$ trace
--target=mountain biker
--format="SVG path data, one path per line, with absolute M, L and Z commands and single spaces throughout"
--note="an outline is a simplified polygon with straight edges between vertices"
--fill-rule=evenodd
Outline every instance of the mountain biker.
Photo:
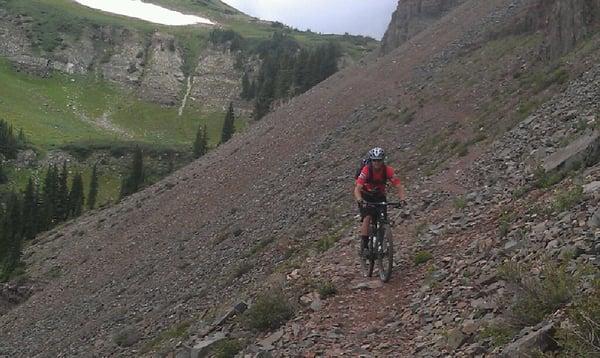
M 366 202 L 386 202 L 386 185 L 388 181 L 397 189 L 398 197 L 402 203 L 405 201 L 405 191 L 401 182 L 394 174 L 394 169 L 384 163 L 385 157 L 385 151 L 381 148 L 377 147 L 370 150 L 368 154 L 368 163 L 363 166 L 357 178 L 354 193 L 355 198 L 358 204 L 362 223 L 360 235 L 362 242 L 360 253 L 362 256 L 368 246 L 368 233 L 370 222 L 376 214 L 376 209 L 365 205 Z

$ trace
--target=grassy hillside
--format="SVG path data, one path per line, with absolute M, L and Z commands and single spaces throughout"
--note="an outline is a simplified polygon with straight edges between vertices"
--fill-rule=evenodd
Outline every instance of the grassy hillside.
M 192 143 L 197 127 L 206 123 L 212 145 L 217 144 L 223 117 L 220 112 L 203 112 L 190 106 L 180 118 L 177 114 L 177 108 L 162 107 L 156 104 L 141 101 L 132 93 L 117 86 L 91 76 L 68 75 L 57 73 L 48 78 L 41 78 L 17 72 L 6 62 L 0 62 L 0 81 L 3 85 L 0 89 L 0 114 L 18 128 L 23 128 L 33 145 L 43 150 L 57 147 L 76 141 L 135 141 L 149 144 L 172 145 L 188 145 Z
M 130 162 L 117 159 L 136 145 L 145 146 L 147 152 L 154 152 L 154 158 L 147 158 L 152 166 L 166 165 L 156 157 L 161 153 L 174 152 L 185 153 L 189 151 L 198 127 L 206 124 L 209 136 L 209 145 L 215 146 L 219 143 L 224 114 L 220 112 L 204 112 L 196 107 L 188 106 L 181 117 L 177 115 L 177 108 L 169 108 L 140 100 L 135 95 L 120 87 L 91 76 L 54 74 L 46 79 L 17 72 L 5 61 L 0 61 L 0 116 L 19 129 L 23 129 L 33 148 L 43 157 L 46 152 L 60 148 L 83 159 L 72 168 L 82 171 L 87 188 L 93 160 L 85 158 L 94 152 L 103 151 L 110 152 L 114 159 L 107 165 L 101 165 L 99 204 L 113 202 L 118 198 L 121 176 Z M 31 175 L 41 178 L 46 167 L 21 169 L 9 166 L 7 172 L 10 182 L 0 188 L 22 190 Z M 243 118 L 237 121 L 238 130 L 242 130 L 246 122 Z M 179 156 L 176 166 L 181 165 L 181 160 L 190 160 Z

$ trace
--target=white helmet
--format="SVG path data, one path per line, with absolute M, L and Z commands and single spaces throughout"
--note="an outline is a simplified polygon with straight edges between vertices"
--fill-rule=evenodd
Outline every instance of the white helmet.
M 370 160 L 384 160 L 385 158 L 385 153 L 383 149 L 379 147 L 374 147 L 376 148 L 371 149 L 368 154 Z

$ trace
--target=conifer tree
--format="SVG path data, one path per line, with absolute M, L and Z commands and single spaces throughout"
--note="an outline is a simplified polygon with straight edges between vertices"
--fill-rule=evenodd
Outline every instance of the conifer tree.
M 24 193 L 23 198 L 23 235 L 25 240 L 30 240 L 34 238 L 38 231 L 38 200 L 36 196 L 37 190 L 33 180 L 34 179 L 30 177 L 29 181 Z
M 80 216 L 83 210 L 84 198 L 84 190 L 82 177 L 80 173 L 76 173 L 73 179 L 71 190 L 69 194 L 69 215 L 72 217 L 76 217 Z
M 57 221 L 56 207 L 59 200 L 58 189 L 58 169 L 52 164 L 48 169 L 44 182 L 44 186 L 42 198 L 42 210 L 39 230 L 46 230 L 54 226 Z
M 235 130 L 234 125 L 235 116 L 233 106 L 234 105 L 230 102 L 228 110 L 226 115 L 225 118 L 223 126 L 221 139 L 221 143 L 224 143 L 228 141 L 232 136 Z
M 199 158 L 200 157 L 207 153 L 207 132 L 206 125 L 202 126 L 199 126 L 193 146 L 193 154 L 195 158 Z
M 96 202 L 99 187 L 98 178 L 97 163 L 95 163 L 93 168 L 91 178 L 89 192 L 88 191 L 87 208 L 90 210 L 94 209 Z
M 64 221 L 68 217 L 70 204 L 69 206 L 68 174 L 68 170 L 66 160 L 63 164 L 61 172 L 58 178 L 58 194 L 57 192 L 58 200 L 56 210 L 56 218 L 60 221 Z
M 2 154 L 7 158 L 12 159 L 16 158 L 17 151 L 18 147 L 17 139 L 14 134 L 13 126 L 8 124 L 5 120 L 0 120 L 0 154 Z
M 133 157 L 132 168 L 130 174 L 123 180 L 121 188 L 121 198 L 132 194 L 139 190 L 143 184 L 144 180 L 143 158 L 143 154 L 141 148 L 136 147 Z
M 3 238 L 3 245 L 5 248 L 5 253 L 3 265 L 3 270 L 5 275 L 9 274 L 18 266 L 22 252 L 22 233 L 23 225 L 21 213 L 21 204 L 18 196 L 14 192 L 9 194 L 8 200 L 6 204 L 6 210 L 2 224 Z
M 242 91 L 240 97 L 247 100 L 251 99 L 253 97 L 250 95 L 251 87 L 248 72 L 245 72 L 242 79 Z
M 3 184 L 7 182 L 8 180 L 8 178 L 5 172 L 3 163 L 0 160 L 0 184 Z

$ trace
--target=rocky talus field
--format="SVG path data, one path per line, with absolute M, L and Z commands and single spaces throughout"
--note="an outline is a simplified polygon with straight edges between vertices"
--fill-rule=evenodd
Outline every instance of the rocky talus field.
M 389 28 L 382 56 L 356 63 L 280 107 L 216 150 L 115 206 L 92 212 L 38 237 L 25 249 L 26 275 L 0 288 L 0 357 L 132 356 L 157 357 L 235 356 L 240 357 L 598 357 L 600 237 L 600 0 L 490 0 L 438 1 L 401 0 Z M 356 207 L 351 194 L 356 161 L 375 144 L 388 149 L 388 159 L 407 187 L 408 207 L 391 213 L 397 260 L 389 283 L 362 277 L 357 256 Z

